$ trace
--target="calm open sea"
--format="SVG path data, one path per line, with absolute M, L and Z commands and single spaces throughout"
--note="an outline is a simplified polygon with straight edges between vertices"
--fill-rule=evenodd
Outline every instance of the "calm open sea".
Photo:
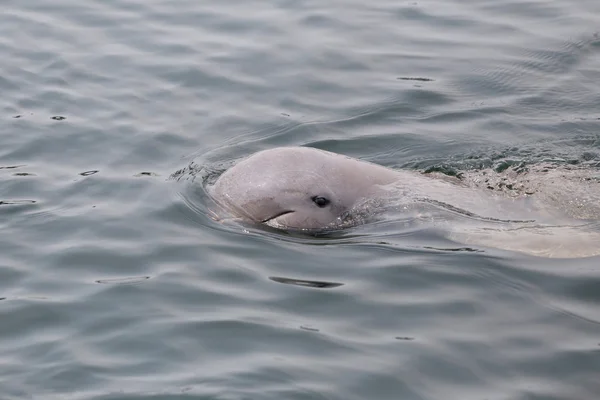
M 219 224 L 208 218 L 201 184 L 229 161 L 258 150 L 283 145 L 309 145 L 354 156 L 394 168 L 482 168 L 501 162 L 551 160 L 600 166 L 600 1 L 592 0 L 291 1 L 93 0 L 4 0 L 0 18 L 0 400 L 134 400 L 147 399 L 282 400 L 387 400 L 595 400 L 600 398 L 600 258 L 568 260 L 536 258 L 500 250 L 450 251 L 428 249 L 457 247 L 431 232 L 375 231 L 341 240 L 306 240 Z

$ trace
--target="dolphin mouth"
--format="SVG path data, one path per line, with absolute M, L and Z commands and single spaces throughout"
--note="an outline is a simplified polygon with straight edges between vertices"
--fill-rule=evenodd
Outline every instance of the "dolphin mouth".
M 286 210 L 267 218 L 260 221 L 262 223 L 267 223 L 272 221 L 284 215 L 285 215 L 295 212 L 291 210 Z

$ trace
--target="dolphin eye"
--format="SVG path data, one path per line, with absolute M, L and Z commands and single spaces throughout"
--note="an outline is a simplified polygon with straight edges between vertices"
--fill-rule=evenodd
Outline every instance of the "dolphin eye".
M 328 205 L 330 202 L 327 198 L 320 196 L 315 196 L 311 198 L 313 199 L 312 200 L 318 207 L 322 208 Z

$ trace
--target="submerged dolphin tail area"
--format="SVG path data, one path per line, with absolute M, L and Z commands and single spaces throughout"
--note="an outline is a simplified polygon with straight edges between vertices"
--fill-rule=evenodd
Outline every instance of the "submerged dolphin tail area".
M 555 258 L 578 258 L 591 257 L 600 255 L 600 232 L 588 230 L 583 226 L 545 226 L 537 227 L 528 226 L 522 227 L 501 229 L 495 228 L 472 227 L 466 228 L 460 232 L 454 232 L 450 233 L 450 239 L 471 245 L 477 245 L 522 253 L 540 257 Z

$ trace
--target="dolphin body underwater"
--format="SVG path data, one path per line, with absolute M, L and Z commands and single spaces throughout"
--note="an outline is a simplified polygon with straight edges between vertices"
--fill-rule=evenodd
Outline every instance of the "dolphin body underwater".
M 310 233 L 341 229 L 357 225 L 369 220 L 365 217 L 389 206 L 415 217 L 443 225 L 449 239 L 471 245 L 479 245 L 544 257 L 575 258 L 600 255 L 600 179 L 590 171 L 552 171 L 544 169 L 532 174 L 516 177 L 513 184 L 499 185 L 512 190 L 490 190 L 490 179 L 495 179 L 493 173 L 483 180 L 481 173 L 468 175 L 464 180 L 440 174 L 429 174 L 408 170 L 394 170 L 379 165 L 323 150 L 306 147 L 281 147 L 257 152 L 226 170 L 207 191 L 222 210 L 244 221 L 261 224 L 288 231 L 298 231 Z M 435 210 L 433 214 L 418 211 L 423 209 Z

